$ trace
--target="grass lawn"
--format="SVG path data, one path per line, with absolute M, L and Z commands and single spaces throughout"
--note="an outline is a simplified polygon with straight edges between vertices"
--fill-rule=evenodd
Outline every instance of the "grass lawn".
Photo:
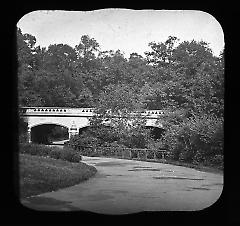
M 19 157 L 20 166 L 19 164 L 20 180 L 20 197 L 23 198 L 33 195 L 41 194 L 42 193 L 57 190 L 61 188 L 72 186 L 94 175 L 98 171 L 93 167 L 81 162 L 77 163 L 72 163 L 67 161 L 38 156 L 34 155 L 24 154 L 20 154 Z

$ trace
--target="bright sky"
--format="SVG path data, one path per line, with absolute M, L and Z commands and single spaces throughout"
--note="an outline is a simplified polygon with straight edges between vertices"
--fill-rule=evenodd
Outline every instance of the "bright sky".
M 79 43 L 82 35 L 88 35 L 99 43 L 102 51 L 109 50 L 120 50 L 125 53 L 125 57 L 129 57 L 130 53 L 135 52 L 144 56 L 144 52 L 150 50 L 148 43 L 152 41 L 159 42 L 165 42 L 169 35 L 179 37 L 180 42 L 193 40 L 200 41 L 202 40 L 207 42 L 212 50 L 214 55 L 218 56 L 224 47 L 224 35 L 220 24 L 214 17 L 207 13 L 201 11 L 189 10 L 182 10 L 176 11 L 170 10 L 139 10 L 117 9 L 102 9 L 104 10 L 84 11 L 35 11 L 27 14 L 21 18 L 17 24 L 21 29 L 23 33 L 28 33 L 36 37 L 38 46 L 47 47 L 51 44 L 67 44 L 73 47 Z

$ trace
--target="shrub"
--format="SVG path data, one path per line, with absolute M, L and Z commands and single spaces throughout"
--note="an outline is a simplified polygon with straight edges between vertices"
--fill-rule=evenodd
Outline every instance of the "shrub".
M 83 159 L 82 158 L 80 154 L 75 152 L 76 151 L 62 151 L 61 154 L 61 159 L 64 160 L 71 162 L 79 162 Z
M 82 159 L 82 155 L 81 157 L 80 153 L 76 152 L 76 151 L 69 147 L 64 147 L 62 151 L 61 149 L 61 159 L 64 160 L 71 162 L 80 162 Z
M 129 131 L 129 133 L 125 134 L 122 135 L 118 143 L 120 143 L 125 146 L 131 148 L 146 148 L 148 144 L 151 140 L 150 130 L 145 129 L 143 128 L 139 128 L 139 130 L 135 131 Z
M 162 138 L 163 142 L 171 152 L 172 159 L 186 162 L 212 164 L 219 164 L 224 159 L 220 157 L 216 157 L 216 159 L 211 161 L 210 159 L 215 159 L 215 155 L 223 155 L 223 120 L 212 116 L 202 115 L 204 116 L 198 116 L 185 120 L 177 125 L 172 125 Z
M 69 142 L 69 146 L 73 147 L 75 149 L 79 149 L 79 150 L 84 148 L 87 147 L 96 147 L 98 146 L 100 142 L 99 139 L 96 138 L 91 136 L 87 137 L 86 137 L 83 135 L 77 135 L 73 137 L 72 137 Z
M 35 144 L 20 144 L 20 153 L 33 155 L 44 156 L 48 156 L 55 159 L 60 159 L 71 162 L 78 162 L 82 160 L 81 154 L 77 152 L 73 149 L 69 147 L 65 147 L 62 149 L 61 149 L 57 147 L 51 147 L 43 145 Z
M 19 143 L 26 143 L 27 141 L 27 134 L 25 133 L 20 133 L 19 136 Z
M 149 149 L 153 149 L 157 150 L 161 149 L 165 149 L 163 142 L 160 140 L 149 140 L 151 141 L 147 144 L 147 148 Z
M 214 166 L 220 169 L 223 169 L 224 168 L 223 161 L 223 155 L 215 155 L 211 157 L 210 158 L 205 160 L 204 163 L 206 165 Z
M 101 145 L 97 146 L 90 146 L 82 147 L 79 149 L 79 153 L 86 156 L 95 156 L 93 157 L 100 156 L 122 156 L 122 151 L 125 151 L 124 154 L 126 156 L 130 156 L 129 152 L 125 153 L 127 151 L 123 150 L 127 147 L 122 144 L 118 144 L 115 140 L 115 142 L 109 143 L 106 142 Z
M 22 153 L 34 155 L 45 156 L 49 155 L 50 151 L 51 151 L 51 147 L 48 147 L 44 145 L 35 144 L 29 143 L 31 144 L 27 143 L 23 143 L 25 144 L 20 144 L 19 149 L 21 154 Z
M 57 149 L 53 150 L 55 149 L 51 150 L 50 154 L 49 152 L 49 157 L 56 159 L 61 159 L 61 154 L 62 156 L 60 148 L 58 151 Z
M 125 145 L 121 144 L 119 144 L 119 143 L 115 141 L 111 143 L 105 143 L 101 146 L 102 152 L 103 155 L 106 156 L 122 156 L 122 149 L 123 151 L 126 147 Z
M 130 158 L 131 157 L 131 153 L 130 150 L 123 149 L 123 157 L 126 158 Z
M 101 154 L 98 148 L 87 146 L 89 147 L 81 147 L 80 150 L 79 148 L 77 152 L 82 155 L 93 157 L 96 157 L 101 155 Z

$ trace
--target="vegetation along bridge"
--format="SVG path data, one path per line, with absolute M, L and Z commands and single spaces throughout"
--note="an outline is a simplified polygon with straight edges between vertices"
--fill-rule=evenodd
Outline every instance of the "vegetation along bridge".
M 33 128 L 38 126 L 45 125 L 56 125 L 61 126 L 67 128 L 68 132 L 69 139 L 73 135 L 79 134 L 82 130 L 90 125 L 90 118 L 94 116 L 94 108 L 74 108 L 52 107 L 22 107 L 19 109 L 20 117 L 27 123 L 28 131 L 28 143 L 32 142 L 32 135 L 31 133 Z M 148 127 L 157 129 L 162 130 L 163 128 L 162 124 L 159 121 L 159 116 L 163 115 L 163 111 L 159 110 L 146 110 L 140 114 L 141 116 L 146 118 L 146 122 L 145 126 Z

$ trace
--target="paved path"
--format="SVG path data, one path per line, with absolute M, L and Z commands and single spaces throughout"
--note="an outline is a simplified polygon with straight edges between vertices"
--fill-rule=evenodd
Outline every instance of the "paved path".
M 209 206 L 215 202 L 220 196 L 223 186 L 223 175 L 203 172 L 188 168 L 167 164 L 129 160 L 109 158 L 91 157 L 83 157 L 83 162 L 95 166 L 98 171 L 94 177 L 77 185 L 57 191 L 43 194 L 23 200 L 22 203 L 31 208 L 41 210 L 71 210 L 85 210 L 97 213 L 110 214 L 123 214 L 134 213 L 142 211 L 181 210 L 200 210 Z

